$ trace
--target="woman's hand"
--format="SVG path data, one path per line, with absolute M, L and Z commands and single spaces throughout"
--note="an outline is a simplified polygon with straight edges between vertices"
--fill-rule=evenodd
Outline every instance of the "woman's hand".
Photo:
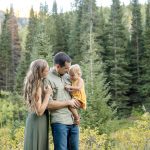
M 52 87 L 51 89 L 50 85 L 48 85 L 44 87 L 44 91 L 45 95 L 52 95 Z

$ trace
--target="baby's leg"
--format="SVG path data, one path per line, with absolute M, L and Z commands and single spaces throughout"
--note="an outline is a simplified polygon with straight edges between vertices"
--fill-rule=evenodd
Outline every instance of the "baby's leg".
M 78 113 L 77 109 L 76 109 L 72 107 L 68 107 L 70 111 L 71 111 L 74 118 L 74 123 L 78 125 L 79 123 L 80 125 L 80 117 Z M 79 101 L 81 104 L 82 107 L 82 103 Z
M 76 109 L 72 107 L 68 107 L 71 112 L 72 112 L 74 119 L 77 119 L 79 116 L 77 109 Z

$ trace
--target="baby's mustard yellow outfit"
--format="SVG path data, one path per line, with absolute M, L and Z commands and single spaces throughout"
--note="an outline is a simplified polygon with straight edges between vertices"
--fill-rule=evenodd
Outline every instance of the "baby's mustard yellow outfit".
M 71 94 L 73 98 L 79 100 L 82 104 L 81 108 L 86 109 L 86 95 L 84 86 L 84 82 L 83 81 L 83 85 L 81 89 L 80 90 L 72 91 Z M 77 86 L 78 80 L 74 81 L 72 81 L 72 86 Z

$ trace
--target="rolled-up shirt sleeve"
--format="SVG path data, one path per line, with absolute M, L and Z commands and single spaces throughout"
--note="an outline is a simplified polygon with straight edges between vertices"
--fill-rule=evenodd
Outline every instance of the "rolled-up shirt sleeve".
M 49 80 L 46 78 L 44 78 L 43 81 L 43 83 L 45 87 L 49 85 L 51 87 L 52 91 L 52 95 L 50 95 L 49 100 L 49 101 L 53 101 L 53 89 L 51 85 Z

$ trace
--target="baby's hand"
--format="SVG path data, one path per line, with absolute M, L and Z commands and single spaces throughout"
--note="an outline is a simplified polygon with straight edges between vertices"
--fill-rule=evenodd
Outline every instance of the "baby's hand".
M 69 85 L 65 85 L 65 89 L 70 90 L 71 88 L 71 86 Z

